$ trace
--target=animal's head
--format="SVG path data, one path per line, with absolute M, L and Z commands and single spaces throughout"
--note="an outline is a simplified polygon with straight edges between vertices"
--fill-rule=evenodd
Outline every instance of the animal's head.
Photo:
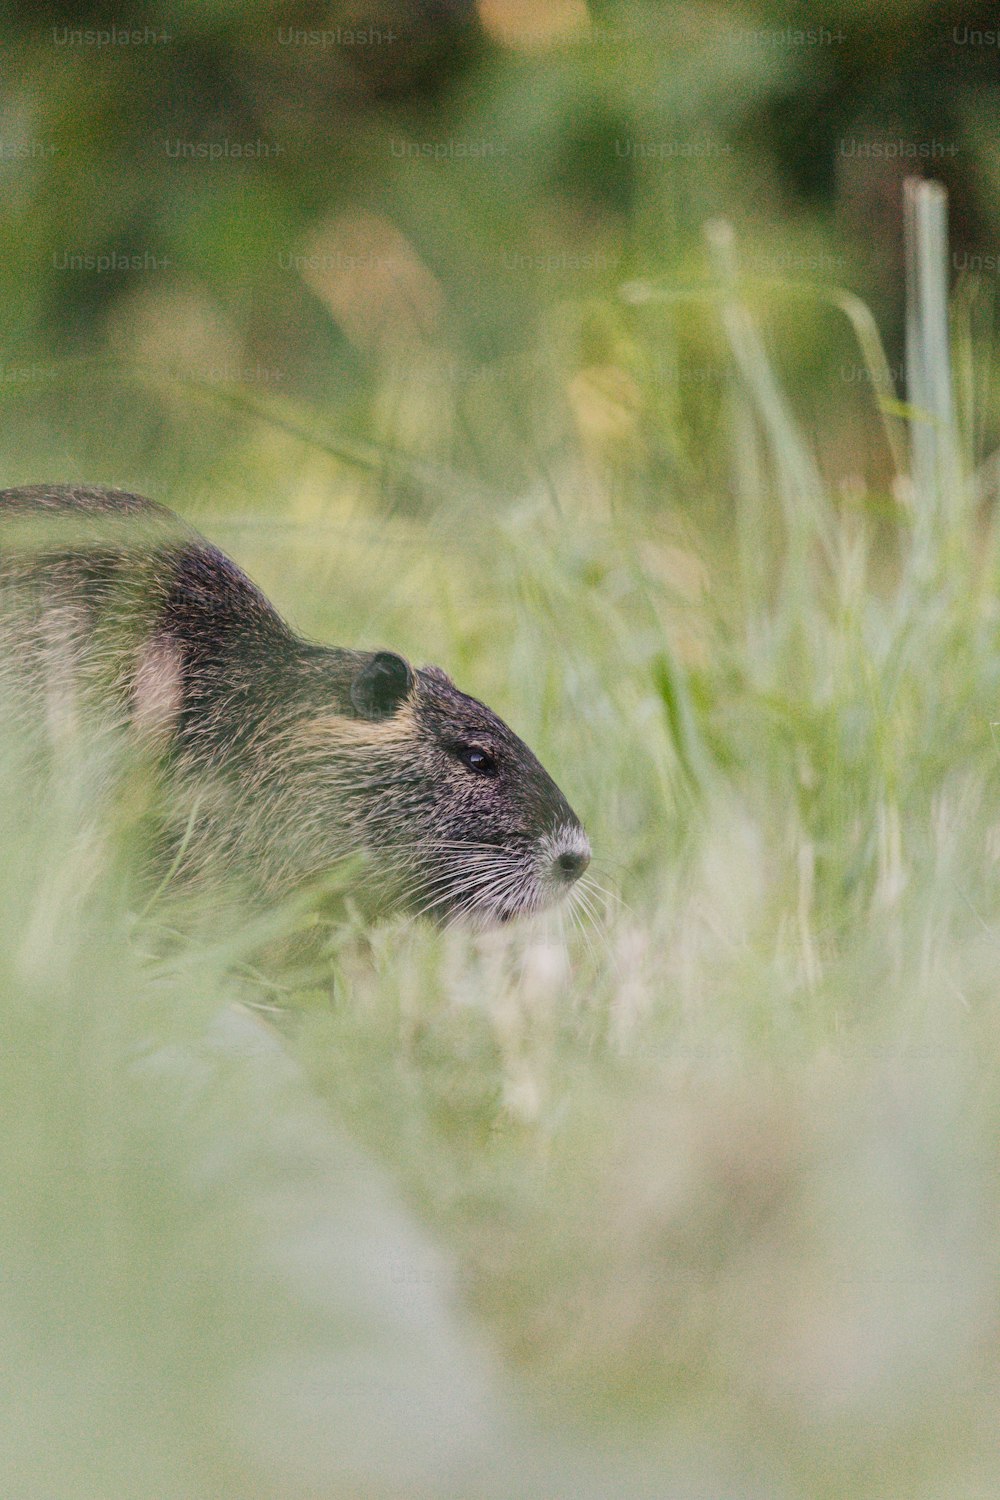
M 440 668 L 414 669 L 396 654 L 381 652 L 353 659 L 345 713 L 309 729 L 315 754 L 326 744 L 328 794 L 338 799 L 339 814 L 349 829 L 349 843 L 369 856 L 368 884 L 376 894 L 380 881 L 388 897 L 441 922 L 462 918 L 487 926 L 542 909 L 566 894 L 590 862 L 590 847 L 583 828 L 558 787 L 523 741 L 489 707 L 459 691 Z

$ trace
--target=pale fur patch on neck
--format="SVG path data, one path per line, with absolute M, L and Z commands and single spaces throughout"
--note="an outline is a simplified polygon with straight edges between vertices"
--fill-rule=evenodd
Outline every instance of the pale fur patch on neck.
M 183 704 L 183 675 L 181 651 L 179 644 L 163 636 L 152 638 L 142 649 L 137 661 L 132 690 L 132 723 L 141 737 L 153 743 L 161 743 L 169 738 L 176 726 Z

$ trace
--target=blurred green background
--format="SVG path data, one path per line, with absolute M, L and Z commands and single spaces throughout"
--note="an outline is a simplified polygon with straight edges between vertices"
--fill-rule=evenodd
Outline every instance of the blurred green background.
M 231 916 L 186 889 L 136 893 L 145 800 L 111 746 L 35 745 L 0 715 L 0 1348 L 0 1492 L 16 1500 L 490 1496 L 991 1499 L 999 1492 L 1000 1142 L 996 960 L 1000 934 L 1000 560 L 995 304 L 1000 261 L 1000 51 L 994 7 L 886 0 L 879 6 L 489 0 L 319 5 L 151 4 L 114 18 L 85 6 L 5 8 L 0 61 L 0 480 L 123 484 L 175 506 L 236 557 L 304 633 L 439 662 L 522 731 L 566 790 L 593 837 L 593 879 L 577 912 L 490 935 L 333 923 L 314 908 Z M 951 357 L 924 347 L 922 374 L 955 398 L 918 411 L 906 382 L 903 179 L 916 173 L 947 187 L 951 242 L 931 268 L 951 296 Z M 909 441 L 924 430 L 948 459 L 937 473 L 910 464 Z
M 615 295 L 622 283 L 649 275 L 696 287 L 706 276 L 702 224 L 721 212 L 737 226 L 744 271 L 757 277 L 769 335 L 833 481 L 884 480 L 885 459 L 865 374 L 838 318 L 816 300 L 783 297 L 775 280 L 837 282 L 870 303 L 898 368 L 902 322 L 901 178 L 912 169 L 939 177 L 951 191 L 955 280 L 983 256 L 993 289 L 998 239 L 997 56 L 992 7 L 893 0 L 883 5 L 552 3 L 386 3 L 349 5 L 148 5 L 128 26 L 89 6 L 11 8 L 4 25 L 1 394 L 20 435 L 11 478 L 53 469 L 162 482 L 164 468 L 218 486 L 211 462 L 239 442 L 240 420 L 223 395 L 297 414 L 312 435 L 365 439 L 448 464 L 503 491 L 546 482 L 580 446 L 610 466 L 603 489 L 625 474 L 630 497 L 693 504 L 721 482 L 712 462 L 725 370 L 710 319 L 692 302 L 650 338 Z M 182 394 L 153 377 L 169 371 L 190 384 Z M 54 420 L 66 452 L 52 451 Z

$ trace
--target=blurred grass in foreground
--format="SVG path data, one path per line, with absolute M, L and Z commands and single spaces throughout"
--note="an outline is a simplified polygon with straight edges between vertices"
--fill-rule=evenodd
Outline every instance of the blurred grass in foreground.
M 912 476 L 902 476 L 889 522 L 822 489 L 733 277 L 716 297 L 731 355 L 725 401 L 739 522 L 726 538 L 668 514 L 581 500 L 568 470 L 504 510 L 448 498 L 431 524 L 377 505 L 364 484 L 333 486 L 321 452 L 288 466 L 288 438 L 261 427 L 243 447 L 246 472 L 287 506 L 288 528 L 223 507 L 197 517 L 311 633 L 438 658 L 535 743 L 590 826 L 597 855 L 584 930 L 565 917 L 482 938 L 412 926 L 321 930 L 326 955 L 310 975 L 268 954 L 271 929 L 224 934 L 172 892 L 140 918 L 128 876 L 133 818 L 92 757 L 30 770 L 16 736 L 4 744 L 2 965 L 7 1042 L 0 1056 L 4 1492 L 18 1496 L 586 1494 L 967 1497 L 996 1493 L 995 1410 L 1000 1387 L 996 965 L 1000 917 L 1000 780 L 993 722 L 1000 693 L 997 525 L 971 503 L 967 446 L 951 423 L 933 248 L 933 191 L 911 221 L 924 257 L 912 294 L 913 386 L 928 403 Z M 237 1012 L 239 999 L 280 1023 L 273 1036 Z M 784 565 L 762 573 L 760 538 L 772 538 Z M 168 921 L 188 934 L 163 950 Z

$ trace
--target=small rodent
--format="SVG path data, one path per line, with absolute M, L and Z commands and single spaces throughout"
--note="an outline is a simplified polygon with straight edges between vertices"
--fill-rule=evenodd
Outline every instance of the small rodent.
M 569 890 L 590 861 L 589 841 L 565 797 L 523 741 L 488 707 L 464 694 L 439 667 L 413 668 L 395 652 L 361 652 L 313 644 L 297 636 L 239 567 L 162 505 L 118 489 L 41 485 L 0 491 L 0 611 L 9 634 L 5 654 L 33 675 L 51 713 L 72 719 L 92 697 L 109 704 L 162 757 L 190 815 L 189 844 L 275 893 L 320 877 L 348 856 L 361 856 L 351 890 L 365 906 L 382 911 L 404 908 L 443 922 L 462 917 L 486 925 L 538 910 Z

